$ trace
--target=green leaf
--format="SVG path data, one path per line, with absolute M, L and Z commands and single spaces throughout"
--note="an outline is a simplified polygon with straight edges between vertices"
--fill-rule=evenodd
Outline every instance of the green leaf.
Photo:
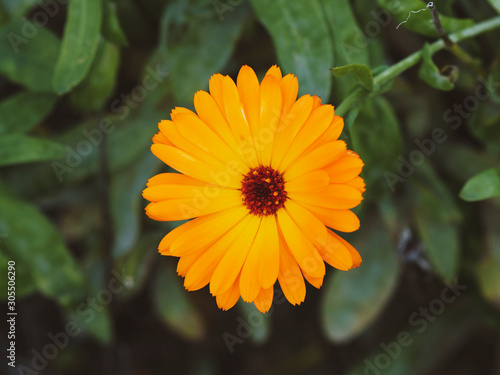
M 457 285 L 456 294 L 450 290 L 446 290 L 446 295 L 451 304 L 445 303 L 440 294 L 436 294 L 434 299 L 428 301 L 425 305 L 410 312 L 406 318 L 409 322 L 409 326 L 403 328 L 394 336 L 385 336 L 382 342 L 376 345 L 372 353 L 368 356 L 363 358 L 355 368 L 347 373 L 354 375 L 399 375 L 403 374 L 424 375 L 432 373 L 456 353 L 470 338 L 478 328 L 477 320 L 484 319 L 481 313 L 474 308 L 477 302 L 467 299 L 467 291 L 459 290 Z M 445 306 L 442 312 L 439 304 L 435 303 L 440 301 Z M 434 314 L 433 311 L 441 311 L 440 314 Z M 477 315 L 477 319 L 470 318 Z
M 6 99 L 0 103 L 0 134 L 12 134 L 27 133 L 42 122 L 45 117 L 52 111 L 57 101 L 57 96 L 50 94 L 41 94 L 26 92 L 22 92 Z
M 487 0 L 490 5 L 500 14 L 500 0 Z
M 71 0 L 68 7 L 68 14 L 64 31 L 61 49 L 56 65 L 52 84 L 55 92 L 59 94 L 63 94 L 69 91 L 83 80 L 89 71 L 95 56 L 97 49 L 99 40 L 102 18 L 102 7 L 101 0 Z
M 485 298 L 500 309 L 500 233 L 498 229 L 500 226 L 500 211 L 492 206 L 482 206 L 482 214 L 485 231 L 484 240 L 486 245 L 483 257 L 477 266 L 476 273 L 479 283 L 480 290 Z
M 61 145 L 48 139 L 29 137 L 19 134 L 0 136 L 0 166 L 20 164 L 21 163 L 36 162 L 60 159 L 66 154 L 65 148 Z
M 467 181 L 460 193 L 461 198 L 467 201 L 478 201 L 500 196 L 500 168 L 491 168 L 476 175 Z
M 104 106 L 114 91 L 120 60 L 120 51 L 117 46 L 101 38 L 95 59 L 87 76 L 80 85 L 77 86 L 71 93 L 69 97 L 72 106 L 81 112 L 85 113 L 99 110 Z
M 89 334 L 100 342 L 100 343 L 105 345 L 110 343 L 112 338 L 112 320 L 108 306 L 97 303 L 91 305 L 88 300 L 84 302 L 82 302 L 77 306 L 65 307 L 66 321 L 69 322 L 74 322 L 78 328 L 80 330 Z M 88 297 L 96 299 L 96 295 Z
M 363 87 L 369 91 L 373 91 L 373 76 L 371 71 L 369 67 L 365 65 L 359 64 L 352 64 L 348 65 L 331 69 L 335 77 L 340 77 L 351 74 L 356 78 L 357 82 L 361 84 Z
M 159 314 L 165 324 L 180 335 L 188 340 L 197 341 L 202 339 L 205 333 L 204 323 L 201 317 L 188 299 L 188 292 L 181 286 L 181 280 L 171 268 L 167 267 L 162 267 L 157 275 L 153 288 L 154 294 L 154 301 Z
M 417 229 L 430 261 L 438 275 L 450 283 L 455 277 L 458 270 L 460 255 L 460 247 L 458 223 L 461 219 L 461 214 L 454 201 L 453 196 L 427 163 L 420 166 L 418 170 L 417 180 L 412 180 L 409 191 L 413 204 L 413 215 Z
M 430 37 L 439 37 L 432 20 L 431 12 L 426 7 L 426 2 L 419 0 L 407 0 L 403 1 L 395 0 L 377 0 L 378 5 L 390 13 L 398 24 L 406 20 L 411 11 L 415 12 L 421 9 L 425 9 L 418 13 L 412 13 L 408 21 L 401 26 L 418 33 Z M 448 33 L 452 33 L 470 27 L 474 25 L 474 21 L 470 19 L 458 19 L 440 14 L 440 20 L 444 30 Z M 439 12 L 439 2 L 436 6 Z
M 242 317 L 245 322 L 253 321 L 252 320 L 253 317 L 258 317 L 260 323 L 252 323 L 252 332 L 250 338 L 253 343 L 261 345 L 267 342 L 269 338 L 270 332 L 270 314 L 263 314 L 255 307 L 254 303 L 246 303 L 241 298 L 238 302 L 238 307 L 241 312 Z
M 14 260 L 18 268 L 23 268 L 28 271 L 34 282 L 37 290 L 47 296 L 57 299 L 60 303 L 65 304 L 82 296 L 84 281 L 83 275 L 66 247 L 58 230 L 36 207 L 19 199 L 8 192 L 4 187 L 0 186 L 0 230 L 6 235 L 2 240 L 2 246 L 7 252 L 8 258 Z
M 16 298 L 21 298 L 35 291 L 36 287 L 34 282 L 28 270 L 21 265 L 21 268 L 15 264 L 15 294 Z M 6 270 L 4 272 L 5 277 L 0 278 L 0 300 L 7 300 L 8 296 L 8 281 L 7 276 L 8 262 L 13 260 L 7 252 L 7 251 L 2 249 L 2 241 L 6 235 L 0 232 L 0 266 L 2 270 Z
M 422 63 L 419 70 L 419 77 L 428 84 L 433 87 L 440 90 L 448 91 L 453 89 L 456 76 L 452 75 L 448 77 L 443 75 L 442 74 L 432 60 L 432 56 L 430 52 L 429 46 L 430 45 L 426 43 L 422 49 L 423 62 Z
M 335 57 L 333 66 L 342 66 L 355 63 L 356 64 L 370 65 L 369 52 L 367 46 L 369 44 L 366 37 L 358 25 L 357 20 L 352 8 L 352 3 L 348 0 L 320 0 L 331 38 Z M 337 100 L 346 96 L 353 88 L 357 83 L 354 77 L 346 77 L 341 80 L 337 80 L 333 86 L 333 91 Z
M 129 45 L 125 34 L 120 25 L 119 19 L 117 11 L 117 5 L 109 0 L 105 0 L 103 6 L 103 18 L 102 33 L 105 38 L 111 42 L 125 47 Z
M 366 103 L 355 122 L 350 126 L 349 133 L 351 137 L 353 150 L 359 153 L 365 164 L 363 173 L 368 187 L 367 192 L 370 196 L 377 197 L 391 191 L 394 187 L 388 184 L 386 175 L 388 171 L 397 171 L 398 158 L 401 154 L 403 149 L 403 141 L 398 121 L 392 107 L 384 97 L 375 97 Z M 384 147 L 380 147 L 380 140 L 384 140 Z
M 39 3 L 39 0 L 1 0 L 1 2 L 7 11 L 13 19 L 22 17 L 29 10 Z
M 259 21 L 267 28 L 273 39 L 279 62 L 285 73 L 292 73 L 297 76 L 299 83 L 299 94 L 319 95 L 325 101 L 329 101 L 332 80 L 329 70 L 333 65 L 333 42 L 330 36 L 319 0 L 301 1 L 269 0 L 251 0 Z
M 174 2 L 166 7 L 162 20 L 163 34 L 160 38 L 160 46 L 151 57 L 144 73 L 143 82 L 150 81 L 155 70 L 173 72 L 175 73 L 160 81 L 150 94 L 154 102 L 160 100 L 167 94 L 172 94 L 177 102 L 186 105 L 192 106 L 193 98 L 196 91 L 208 87 L 208 81 L 211 75 L 223 69 L 230 57 L 241 33 L 248 14 L 248 7 L 243 4 L 237 7 L 222 24 L 217 17 L 203 17 L 195 13 L 189 17 L 190 23 L 179 23 L 178 18 L 183 19 L 187 17 L 182 13 L 188 9 L 178 9 L 179 3 Z M 177 38 L 167 38 L 167 30 Z M 187 8 L 194 12 L 196 9 Z M 200 33 L 201 28 L 205 31 Z M 203 64 L 198 63 L 203 60 Z M 178 22 L 173 24 L 174 20 Z
M 0 30 L 0 57 L 0 73 L 12 81 L 21 85 L 34 92 L 52 92 L 51 81 L 53 76 L 54 66 L 59 52 L 60 42 L 58 38 L 50 31 L 44 28 L 38 28 L 30 23 L 25 23 L 25 19 L 16 19 L 11 21 Z M 25 31 L 29 29 L 29 34 Z
M 139 235 L 139 230 L 140 218 L 144 213 L 142 206 L 143 199 L 141 193 L 145 188 L 147 180 L 151 178 L 161 163 L 158 158 L 156 158 L 148 148 L 146 152 L 139 156 L 132 164 L 112 175 L 111 182 L 111 212 L 115 237 L 112 252 L 114 256 L 119 257 L 133 249 L 133 247 Z
M 325 334 L 333 341 L 341 343 L 350 341 L 363 332 L 380 314 L 393 292 L 398 280 L 399 266 L 396 253 L 386 229 L 377 221 L 373 220 L 371 223 L 367 223 L 356 233 L 355 240 L 353 244 L 360 253 L 363 259 L 363 263 L 359 268 L 345 272 L 338 271 L 327 280 L 324 292 L 324 299 L 321 310 L 321 316 Z

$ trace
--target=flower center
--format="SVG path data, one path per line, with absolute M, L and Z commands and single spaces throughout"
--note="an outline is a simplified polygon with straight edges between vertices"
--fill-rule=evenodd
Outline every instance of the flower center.
M 242 186 L 241 190 L 243 203 L 249 210 L 253 214 L 257 216 L 263 216 L 275 214 L 277 210 L 283 207 L 287 197 L 283 175 L 270 167 L 259 166 L 250 170 L 244 177 L 242 181 Z

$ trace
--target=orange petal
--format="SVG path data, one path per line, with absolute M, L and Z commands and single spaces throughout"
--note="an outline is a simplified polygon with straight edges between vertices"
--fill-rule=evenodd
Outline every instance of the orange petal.
M 322 255 L 323 260 L 335 268 L 346 271 L 352 268 L 353 264 L 353 260 L 350 252 L 344 244 L 344 243 L 339 240 L 337 236 L 333 236 L 332 232 L 329 232 L 328 238 L 326 242 L 321 246 L 317 247 L 318 252 Z
M 237 302 L 240 296 L 239 289 L 239 280 L 237 279 L 229 289 L 223 293 L 216 296 L 216 300 L 218 307 L 224 311 L 226 311 L 233 307 Z
M 353 263 L 353 268 L 356 268 L 360 266 L 362 262 L 362 259 L 358 251 L 349 243 L 340 236 L 332 231 L 329 231 L 329 233 L 344 245 L 348 250 L 350 252 Z
M 209 185 L 201 181 L 179 173 L 161 173 L 150 178 L 147 183 L 147 186 L 150 187 L 158 185 L 165 185 L 169 184 L 180 185 L 192 186 L 205 185 Z
M 280 86 L 282 94 L 283 104 L 281 115 L 284 119 L 297 99 L 298 89 L 299 85 L 298 84 L 298 80 L 296 76 L 292 74 L 288 74 L 280 80 Z
M 294 200 L 301 204 L 304 203 L 310 205 L 335 209 L 349 209 L 358 205 L 363 199 L 360 191 L 354 187 L 344 184 L 330 184 L 327 188 L 319 192 L 310 194 L 304 193 L 290 193 L 289 198 Z
M 206 163 L 200 159 L 178 148 L 160 144 L 153 144 L 151 148 L 152 153 L 169 166 L 182 173 L 197 179 L 223 187 L 240 188 L 241 184 L 242 175 L 235 171 L 231 170 L 225 170 L 224 166 L 220 167 L 213 166 Z
M 357 216 L 351 211 L 347 209 L 340 210 L 323 207 L 315 206 L 307 204 L 302 203 L 302 205 L 315 215 L 319 219 L 323 222 L 326 226 L 339 231 L 346 232 L 352 232 L 357 230 L 360 226 L 360 222 Z
M 224 76 L 220 74 L 216 74 L 212 75 L 209 81 L 209 88 L 210 94 L 213 98 L 219 107 L 225 117 L 225 115 L 223 97 L 223 82 Z
M 217 266 L 212 276 L 210 283 L 210 291 L 214 296 L 222 293 L 229 289 L 236 279 L 239 274 L 259 230 L 261 221 L 259 217 L 250 214 L 241 225 L 244 225 L 243 231 L 234 243 L 229 246 L 224 256 Z
M 253 69 L 246 65 L 244 65 L 240 70 L 237 79 L 237 85 L 238 91 L 245 113 L 245 117 L 250 125 L 251 133 L 255 136 L 259 130 L 260 112 L 260 88 L 258 79 Z
M 255 141 L 257 150 L 261 155 L 261 158 L 264 165 L 270 165 L 273 148 L 277 131 L 279 124 L 282 106 L 282 98 L 280 86 L 278 80 L 272 75 L 266 75 L 261 83 L 260 110 L 260 127 Z
M 325 273 L 325 266 L 323 261 L 313 245 L 303 232 L 297 225 L 287 212 L 286 210 L 279 210 L 277 213 L 279 227 L 287 245 L 300 267 L 313 277 L 322 277 Z
M 175 256 L 183 256 L 199 250 L 211 242 L 213 243 L 235 226 L 245 217 L 248 215 L 248 210 L 242 206 L 234 209 L 223 211 L 195 219 L 181 226 L 185 228 L 174 233 L 169 233 L 165 239 L 164 244 L 160 243 L 160 249 L 168 248 L 171 254 Z
M 350 150 L 348 150 L 345 155 L 340 158 L 331 165 L 325 168 L 329 175 L 332 182 L 335 183 L 343 183 L 351 180 L 358 176 L 361 172 L 364 164 L 358 154 Z
M 321 169 L 331 164 L 345 154 L 346 149 L 346 145 L 344 141 L 335 141 L 320 146 L 316 149 L 307 154 L 305 154 L 299 158 L 285 170 L 284 176 L 286 180 L 290 180 L 314 170 Z
M 254 301 L 255 306 L 260 312 L 265 313 L 271 308 L 273 299 L 274 291 L 274 286 L 267 289 L 261 289 L 257 297 Z
M 323 170 L 317 170 L 305 174 L 286 182 L 285 187 L 285 191 L 292 193 L 312 193 L 319 192 L 325 189 L 330 183 L 330 179 L 327 173 Z
M 305 300 L 306 289 L 303 275 L 296 261 L 289 251 L 285 243 L 284 239 L 281 238 L 280 243 L 280 269 L 278 278 L 282 291 L 289 302 L 293 305 L 299 305 Z
M 288 213 L 295 223 L 297 227 L 301 229 L 309 241 L 314 245 L 320 244 L 324 243 L 327 239 L 327 230 L 324 224 L 309 211 L 307 209 L 291 200 L 285 201 L 285 207 Z
M 282 74 L 280 69 L 277 65 L 273 65 L 266 73 L 266 75 L 273 75 L 276 79 L 280 80 L 282 78 Z

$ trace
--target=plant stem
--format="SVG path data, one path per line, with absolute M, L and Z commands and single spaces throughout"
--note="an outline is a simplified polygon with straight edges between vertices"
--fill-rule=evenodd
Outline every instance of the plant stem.
M 422 59 L 422 52 L 421 50 L 414 53 L 392 66 L 388 68 L 381 73 L 374 77 L 374 85 L 379 86 L 394 78 L 417 63 Z M 450 35 L 451 41 L 455 43 L 478 35 L 496 28 L 500 27 L 500 16 L 498 16 L 474 25 L 470 27 Z M 336 115 L 344 116 L 359 100 L 366 96 L 366 90 L 359 87 L 350 93 L 336 109 Z M 431 55 L 446 47 L 443 40 L 439 40 L 430 45 L 429 52 L 430 50 Z

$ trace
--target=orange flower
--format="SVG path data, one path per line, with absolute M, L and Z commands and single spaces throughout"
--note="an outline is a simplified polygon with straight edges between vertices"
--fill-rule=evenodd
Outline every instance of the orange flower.
M 335 114 L 332 105 L 323 105 L 317 96 L 304 95 L 297 100 L 298 80 L 292 73 L 283 77 L 279 68 L 273 65 L 260 84 L 256 75 L 250 67 L 242 66 L 236 84 L 229 76 L 213 75 L 209 81 L 210 93 L 199 91 L 194 96 L 195 113 L 185 108 L 174 108 L 170 119 L 159 122 L 159 133 L 154 136 L 151 150 L 157 157 L 180 173 L 164 173 L 152 177 L 143 193 L 144 198 L 151 202 L 145 209 L 151 219 L 163 221 L 194 219 L 169 232 L 159 244 L 159 252 L 163 255 L 179 257 L 177 272 L 185 278 L 184 284 L 187 290 L 198 290 L 210 283 L 210 291 L 216 298 L 218 306 L 224 310 L 231 308 L 240 297 L 247 302 L 253 302 L 261 312 L 267 312 L 272 304 L 274 285 L 278 280 L 285 297 L 294 305 L 304 301 L 306 291 L 304 279 L 317 288 L 321 287 L 325 273 L 325 262 L 340 270 L 348 270 L 361 264 L 361 258 L 354 248 L 329 228 L 345 232 L 359 229 L 359 219 L 350 210 L 361 202 L 365 184 L 359 176 L 364 164 L 357 154 L 346 149 L 346 143 L 338 139 L 343 127 L 343 119 Z

